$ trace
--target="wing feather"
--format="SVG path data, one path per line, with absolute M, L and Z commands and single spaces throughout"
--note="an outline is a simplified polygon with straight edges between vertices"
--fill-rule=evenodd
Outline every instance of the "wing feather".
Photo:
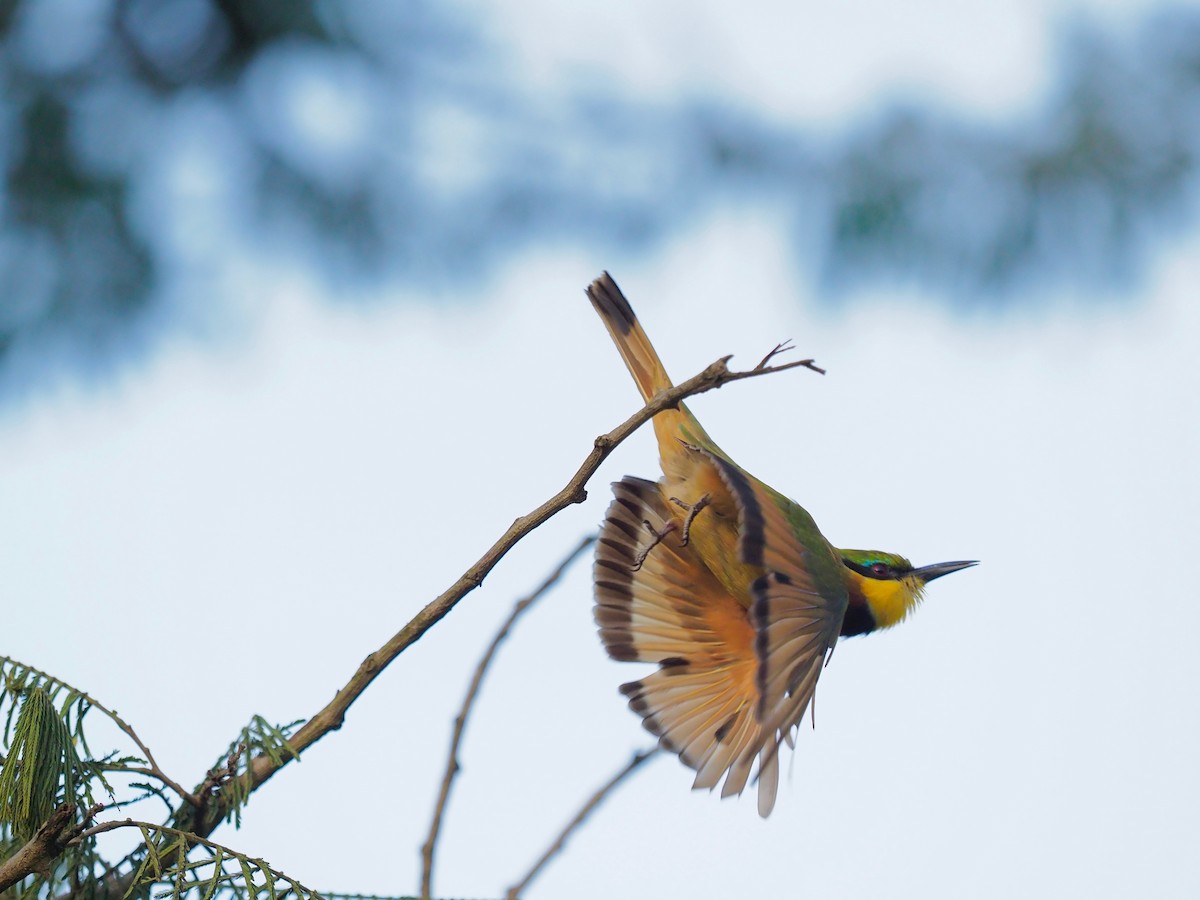
M 658 671 L 621 687 L 646 728 L 696 772 L 694 788 L 712 789 L 725 777 L 723 796 L 742 792 L 748 780 L 749 766 L 744 773 L 738 761 L 765 746 L 775 746 L 755 717 L 757 660 L 754 650 L 754 631 L 747 610 L 735 600 L 705 565 L 692 546 L 684 546 L 671 534 L 654 546 L 639 568 L 634 566 L 648 544 L 667 529 L 677 511 L 664 497 L 659 484 L 631 477 L 614 484 L 614 497 L 598 542 L 595 569 L 595 618 L 603 642 L 613 659 L 658 663 Z
M 755 712 L 764 739 L 760 745 L 746 748 L 731 770 L 730 778 L 748 776 L 753 756 L 758 755 L 760 812 L 764 811 L 764 794 L 773 798 L 778 776 L 777 756 L 780 743 L 788 742 L 812 701 L 818 678 L 839 635 L 848 600 L 844 581 L 830 574 L 840 575 L 840 562 L 804 510 L 715 453 L 709 455 L 739 506 L 739 552 L 743 561 L 766 570 L 752 587 L 751 619 L 756 629 L 755 641 L 757 702 Z
M 833 551 L 815 529 L 803 534 L 808 514 L 715 453 L 702 449 L 738 506 L 739 559 L 763 573 L 749 588 L 750 610 L 743 608 L 708 568 L 693 546 L 684 546 L 670 529 L 678 527 L 677 513 L 657 483 L 629 477 L 614 485 L 614 499 L 597 545 L 595 618 L 603 641 L 613 659 L 658 662 L 659 670 L 622 688 L 647 729 L 697 773 L 693 787 L 713 789 L 723 778 L 722 797 L 743 792 L 757 761 L 758 810 L 765 817 L 773 808 L 779 780 L 778 747 L 789 742 L 811 701 L 827 655 L 837 640 L 848 599 L 844 583 L 827 577 Z M 643 549 L 663 534 L 647 555 Z

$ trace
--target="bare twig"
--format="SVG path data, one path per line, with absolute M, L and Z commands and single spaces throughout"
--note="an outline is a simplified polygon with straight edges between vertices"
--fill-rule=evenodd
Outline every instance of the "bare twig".
M 112 720 L 121 730 L 131 738 L 143 754 L 149 766 L 149 771 L 141 774 L 148 774 L 156 778 L 171 789 L 189 804 L 198 809 L 201 805 L 200 799 L 194 794 L 186 790 L 178 783 L 167 776 L 157 763 L 148 746 L 144 743 L 131 726 L 127 723 L 115 712 L 108 709 L 89 697 L 89 702 Z
M 453 782 L 460 769 L 458 753 L 466 722 L 486 672 L 497 650 L 521 615 L 559 580 L 566 570 L 595 540 L 595 536 L 588 536 L 578 543 L 543 582 L 533 592 L 516 603 L 511 613 L 499 629 L 476 667 L 459 712 L 455 717 L 447 762 L 426 841 L 421 848 L 422 870 L 419 898 L 431 898 L 434 857 L 444 812 Z
M 760 370 L 767 366 L 770 361 L 778 355 L 796 349 L 790 340 L 785 340 L 774 347 L 757 365 L 755 369 Z M 825 374 L 825 370 L 816 366 L 814 360 L 809 359 L 793 363 L 792 365 L 803 366 L 808 368 L 820 374 Z
M 658 747 L 637 752 L 627 764 L 589 798 L 571 820 L 567 823 L 544 853 L 534 864 L 521 880 L 506 890 L 506 900 L 517 900 L 520 894 L 535 878 L 552 858 L 563 849 L 568 838 L 604 800 L 614 790 L 646 760 L 657 753 Z

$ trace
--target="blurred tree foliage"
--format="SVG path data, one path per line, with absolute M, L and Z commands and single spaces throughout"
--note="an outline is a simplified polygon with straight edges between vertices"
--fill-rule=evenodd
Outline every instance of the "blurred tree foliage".
M 1200 141 L 1200 12 L 1158 11 L 1123 38 L 1078 27 L 1066 47 L 1056 88 L 1037 112 L 1000 126 L 969 121 L 932 108 L 888 109 L 828 140 L 746 110 L 684 102 L 668 108 L 604 89 L 520 84 L 475 24 L 454 18 L 454 7 L 430 2 L 263 0 L 0 0 L 0 157 L 5 175 L 0 211 L 0 366 L 61 341 L 99 357 L 110 339 L 138 333 L 188 304 L 219 295 L 221 273 L 238 254 L 303 253 L 335 278 L 383 277 L 448 282 L 485 275 L 490 265 L 536 240 L 643 249 L 697 215 L 736 201 L 792 210 L 797 258 L 835 299 L 861 281 L 903 278 L 943 291 L 957 305 L 1026 303 L 1038 287 L 1063 283 L 1105 293 L 1136 275 L 1153 239 L 1177 230 L 1194 217 L 1196 156 Z

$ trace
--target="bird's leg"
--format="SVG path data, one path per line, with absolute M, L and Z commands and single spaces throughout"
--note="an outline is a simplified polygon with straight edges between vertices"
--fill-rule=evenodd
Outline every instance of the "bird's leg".
M 636 556 L 630 568 L 630 572 L 636 572 L 642 567 L 652 550 L 670 533 L 677 527 L 674 521 L 667 522 L 661 530 L 657 530 L 647 519 L 642 522 L 653 537 L 650 543 L 641 551 Z
M 711 495 L 705 494 L 698 499 L 694 504 L 690 505 L 673 496 L 668 499 L 681 508 L 687 510 L 687 515 L 684 520 L 681 533 L 681 545 L 688 546 L 690 539 L 690 529 L 697 515 L 711 503 Z

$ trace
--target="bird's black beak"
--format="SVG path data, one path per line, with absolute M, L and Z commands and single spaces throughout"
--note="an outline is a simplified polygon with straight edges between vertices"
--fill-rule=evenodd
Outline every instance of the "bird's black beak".
M 923 582 L 927 583 L 935 579 L 954 572 L 977 565 L 979 561 L 955 561 L 934 564 L 915 569 L 912 574 L 918 576 Z

